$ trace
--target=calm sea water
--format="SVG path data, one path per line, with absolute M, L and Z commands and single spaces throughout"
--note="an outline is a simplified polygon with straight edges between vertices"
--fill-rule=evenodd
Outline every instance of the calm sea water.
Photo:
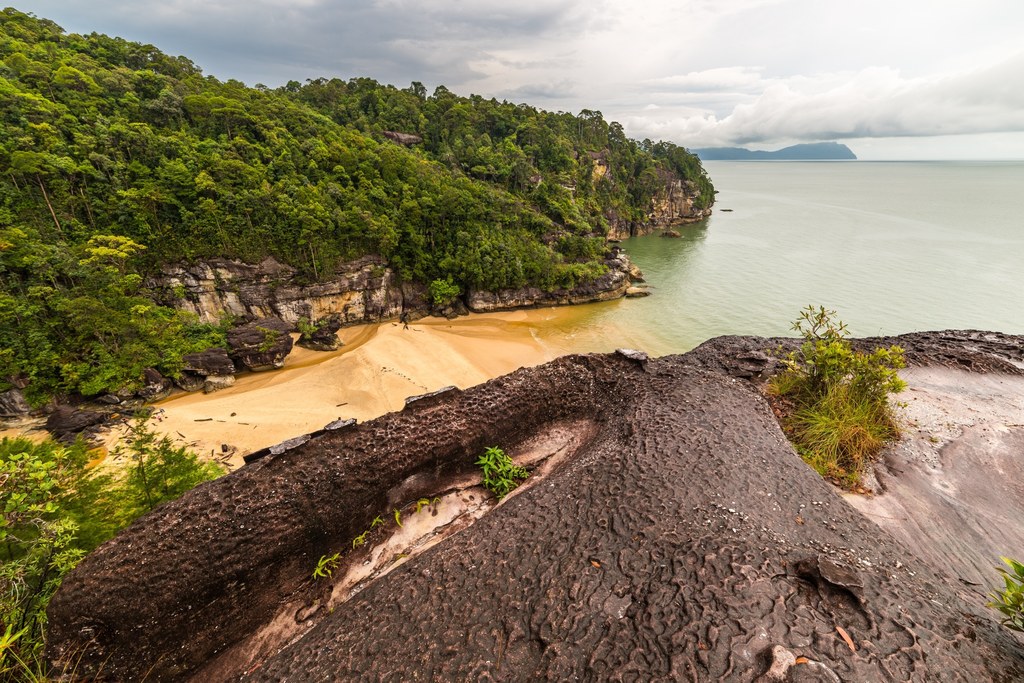
M 706 167 L 719 192 L 714 215 L 705 222 L 681 228 L 681 240 L 653 236 L 628 240 L 622 245 L 644 272 L 654 292 L 652 297 L 577 307 L 556 314 L 535 333 L 547 343 L 565 351 L 605 351 L 625 344 L 657 355 L 682 352 L 714 336 L 726 334 L 784 335 L 802 307 L 817 303 L 835 309 L 857 336 L 935 329 L 974 328 L 1024 334 L 1024 162 L 706 162 Z

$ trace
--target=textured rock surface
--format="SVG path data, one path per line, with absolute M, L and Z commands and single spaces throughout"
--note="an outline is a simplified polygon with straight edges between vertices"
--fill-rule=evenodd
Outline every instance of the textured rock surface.
M 48 416 L 45 425 L 46 429 L 55 438 L 62 441 L 72 442 L 80 434 L 90 432 L 104 424 L 109 418 L 110 414 L 86 409 L 80 409 L 67 405 L 60 405 Z
M 183 368 L 175 382 L 180 388 L 186 391 L 196 391 L 203 388 L 205 383 L 211 378 L 215 382 L 223 382 L 223 378 L 230 377 L 233 383 L 235 366 L 225 349 L 219 348 L 211 348 L 204 351 L 188 354 L 182 357 Z
M 693 206 L 698 191 L 692 182 L 682 180 L 667 172 L 660 172 L 659 177 L 661 188 L 653 199 L 647 220 L 641 222 L 627 221 L 611 216 L 610 221 L 609 239 L 624 239 L 630 237 L 650 234 L 659 229 L 689 223 L 697 222 L 710 216 L 711 209 L 700 209 Z
M 648 296 L 652 293 L 648 287 L 639 287 L 631 286 L 627 288 L 625 295 L 628 298 L 640 298 Z
M 327 432 L 206 485 L 145 517 L 79 564 L 50 603 L 48 653 L 85 676 L 127 679 L 361 680 L 889 680 L 1012 681 L 1024 678 L 1022 650 L 976 597 L 938 567 L 924 563 L 848 505 L 791 451 L 760 393 L 736 376 L 752 376 L 772 362 L 764 350 L 781 341 L 725 338 L 681 357 L 575 356 L 509 375 L 469 390 L 447 392 L 363 425 Z M 397 568 L 333 609 L 323 609 L 330 588 L 309 579 L 318 557 L 340 551 L 339 574 L 364 559 L 350 543 L 380 513 L 445 489 L 455 477 L 474 472 L 473 461 L 486 445 L 514 446 L 559 420 L 587 421 L 586 441 L 543 481 L 504 502 L 471 526 Z M 953 363 L 978 340 L 949 333 L 901 338 L 919 363 Z M 241 645 L 270 623 L 293 641 L 286 647 L 260 650 Z M 995 355 L 1020 353 L 1020 338 L 989 342 Z M 302 608 L 278 613 L 279 606 L 299 602 Z
M 902 373 L 910 388 L 898 397 L 904 406 L 899 410 L 906 427 L 899 443 L 888 449 L 874 468 L 876 496 L 847 496 L 848 502 L 881 526 L 922 559 L 944 567 L 966 587 L 973 589 L 982 602 L 998 581 L 993 568 L 1001 565 L 1000 556 L 1024 557 L 1024 427 L 1024 376 L 1001 372 L 979 373 L 953 368 L 913 367 Z
M 343 325 L 342 318 L 334 313 L 321 320 L 315 322 L 317 328 L 310 334 L 303 333 L 295 343 L 301 347 L 320 351 L 333 351 L 341 347 L 342 343 L 336 334 Z
M 231 387 L 235 384 L 235 377 L 231 375 L 226 376 L 212 375 L 204 378 L 200 388 L 207 394 Z
M 405 133 L 394 131 L 383 131 L 382 135 L 386 138 L 404 146 L 410 146 L 422 143 L 422 137 L 416 134 Z
M 534 287 L 494 292 L 469 292 L 465 304 L 460 300 L 441 310 L 430 306 L 425 286 L 417 283 L 399 283 L 397 276 L 379 257 L 369 256 L 340 266 L 334 278 L 325 282 L 301 285 L 295 282 L 293 269 L 270 258 L 256 266 L 220 259 L 187 266 L 172 266 L 164 269 L 163 274 L 147 283 L 156 291 L 163 292 L 162 301 L 194 313 L 204 321 L 213 322 L 228 314 L 246 320 L 277 317 L 294 326 L 299 319 L 320 320 L 333 315 L 344 325 L 376 322 L 397 318 L 404 313 L 412 321 L 427 315 L 451 316 L 464 314 L 468 309 L 476 312 L 528 307 L 586 303 L 624 297 L 630 277 L 643 277 L 624 253 L 614 250 L 607 262 L 610 269 L 605 276 L 574 289 L 549 292 Z
M 0 393 L 0 417 L 20 417 L 28 414 L 31 409 L 21 390 L 17 388 L 13 388 Z
M 561 289 L 548 292 L 535 287 L 490 291 L 471 290 L 466 296 L 468 308 L 474 312 L 488 312 L 508 309 L 575 304 L 616 299 L 625 296 L 630 284 L 630 269 L 632 265 L 625 253 L 615 251 L 614 255 L 605 261 L 608 271 L 597 280 L 572 289 Z
M 316 320 L 338 313 L 344 324 L 367 323 L 397 317 L 402 309 L 402 292 L 395 275 L 380 258 L 369 256 L 339 266 L 333 278 L 326 282 L 303 286 L 295 282 L 295 270 L 270 258 L 255 266 L 234 261 L 217 259 L 188 266 L 170 266 L 165 268 L 162 275 L 149 283 L 155 290 L 163 291 L 167 302 L 193 312 L 206 322 L 214 322 L 228 314 L 247 320 L 276 316 L 293 325 L 301 318 Z
M 218 375 L 233 375 L 236 370 L 225 349 L 214 347 L 201 352 L 185 354 L 182 359 L 184 370 L 203 376 Z
M 174 385 L 170 379 L 164 377 L 160 372 L 153 368 L 146 368 L 144 371 L 144 385 L 137 393 L 138 397 L 147 402 L 154 402 L 162 399 L 169 395 Z
M 275 317 L 260 319 L 232 329 L 226 334 L 231 358 L 239 365 L 253 371 L 262 371 L 283 367 L 285 359 L 293 347 L 293 341 L 289 333 L 290 325 Z

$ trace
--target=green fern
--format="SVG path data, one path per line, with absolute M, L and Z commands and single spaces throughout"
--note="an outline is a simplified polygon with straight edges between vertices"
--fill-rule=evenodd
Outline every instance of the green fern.
M 340 553 L 336 553 L 330 556 L 324 555 L 319 558 L 317 565 L 313 572 L 313 579 L 330 578 L 334 569 L 336 569 L 339 563 Z
M 524 468 L 515 465 L 511 458 L 501 449 L 497 447 L 488 447 L 475 464 L 481 467 L 483 474 L 483 485 L 500 499 L 504 497 L 519 485 L 520 481 L 528 478 L 529 472 Z

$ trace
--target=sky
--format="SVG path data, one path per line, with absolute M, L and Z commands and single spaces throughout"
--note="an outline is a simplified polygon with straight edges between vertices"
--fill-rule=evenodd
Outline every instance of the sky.
M 296 79 L 369 77 L 402 87 L 419 80 L 430 89 L 442 84 L 460 95 L 477 94 L 558 111 L 596 110 L 622 124 L 630 137 L 668 140 L 687 147 L 736 146 L 769 150 L 796 143 L 834 140 L 845 143 L 862 159 L 1024 159 L 1024 1 L 1011 0 L 643 0 L 218 0 L 24 0 L 16 9 L 54 20 L 70 33 L 99 32 L 151 44 L 170 54 L 190 57 L 207 75 L 274 87 Z

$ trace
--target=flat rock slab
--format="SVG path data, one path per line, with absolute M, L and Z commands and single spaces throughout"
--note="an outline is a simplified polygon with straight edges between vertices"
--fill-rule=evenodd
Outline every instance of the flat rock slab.
M 715 680 L 1023 680 L 1024 662 L 1020 646 L 942 565 L 930 566 L 849 505 L 794 454 L 757 389 L 730 373 L 733 361 L 713 362 L 713 348 L 698 353 L 638 363 L 620 355 L 567 357 L 338 432 L 323 432 L 304 444 L 212 482 L 145 517 L 82 562 L 51 601 L 48 655 L 84 676 L 157 680 Z M 332 610 L 319 609 L 331 587 L 310 579 L 318 557 L 339 552 L 339 575 L 363 557 L 350 544 L 381 513 L 436 492 L 474 471 L 473 462 L 486 445 L 512 449 L 559 420 L 593 423 L 585 443 L 537 485 L 509 498 L 471 526 L 409 560 Z M 253 633 L 285 633 L 285 647 L 254 647 Z M 746 363 L 758 347 L 725 340 L 726 353 Z M 279 607 L 298 601 L 309 607 L 284 613 Z
M 906 547 L 935 566 L 944 566 L 983 602 L 999 581 L 994 568 L 1001 565 L 1000 556 L 1024 557 L 1024 377 L 1000 373 L 980 374 L 960 369 L 940 367 L 917 367 L 901 372 L 909 389 L 895 398 L 905 405 L 901 412 L 907 426 L 899 443 L 887 449 L 874 469 L 880 490 L 873 496 L 848 495 L 848 502 L 900 541 Z

